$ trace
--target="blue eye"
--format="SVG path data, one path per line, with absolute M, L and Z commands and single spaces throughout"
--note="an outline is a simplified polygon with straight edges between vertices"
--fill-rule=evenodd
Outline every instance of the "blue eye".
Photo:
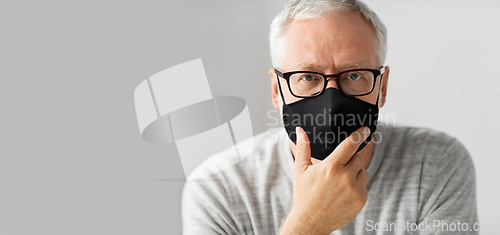
M 348 78 L 351 80 L 355 81 L 360 79 L 361 77 L 361 75 L 356 73 L 351 73 L 353 74 L 349 74 Z
M 301 78 L 306 81 L 310 81 L 314 80 L 315 77 L 311 74 L 306 74 Z

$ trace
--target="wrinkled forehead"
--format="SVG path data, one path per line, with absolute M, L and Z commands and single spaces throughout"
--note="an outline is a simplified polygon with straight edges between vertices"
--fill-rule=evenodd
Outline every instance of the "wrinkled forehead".
M 289 22 L 286 33 L 286 54 L 283 66 L 287 68 L 282 69 L 295 69 L 299 66 L 322 70 L 336 68 L 367 66 L 374 69 L 377 65 L 377 60 L 375 32 L 372 26 L 359 14 L 355 12 L 332 12 L 327 15 L 318 19 L 296 20 Z

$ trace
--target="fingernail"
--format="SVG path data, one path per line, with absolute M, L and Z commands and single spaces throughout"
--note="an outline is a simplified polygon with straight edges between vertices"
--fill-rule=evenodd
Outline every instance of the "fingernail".
M 363 134 L 367 137 L 370 133 L 370 129 L 368 127 L 364 127 L 363 130 Z
M 299 128 L 298 125 L 295 129 L 296 137 L 298 143 L 299 139 L 302 140 L 302 135 L 300 131 L 299 132 Z

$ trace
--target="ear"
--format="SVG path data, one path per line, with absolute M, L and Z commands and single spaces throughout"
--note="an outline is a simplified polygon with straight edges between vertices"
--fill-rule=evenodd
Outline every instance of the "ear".
M 272 101 L 274 107 L 279 110 L 279 100 L 280 98 L 278 88 L 278 84 L 276 80 L 276 76 L 275 72 L 273 68 L 272 67 L 269 71 L 269 73 L 271 80 Z
M 380 91 L 380 97 L 379 107 L 383 107 L 386 101 L 387 89 L 388 82 L 390 69 L 388 65 L 387 67 L 386 65 L 384 73 L 382 76 L 382 85 Z

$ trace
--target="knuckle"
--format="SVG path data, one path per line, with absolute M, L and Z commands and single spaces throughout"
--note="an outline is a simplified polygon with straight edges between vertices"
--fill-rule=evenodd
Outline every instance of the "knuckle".
M 364 162 L 364 160 L 362 156 L 358 154 L 357 153 L 354 157 L 355 164 L 360 164 Z
M 358 154 L 355 154 L 358 156 L 359 160 L 359 161 L 364 162 L 364 157 L 362 155 Z
M 347 138 L 346 144 L 348 148 L 353 149 L 355 149 L 357 146 L 355 142 L 352 138 Z
M 368 172 L 364 169 L 362 169 L 362 173 L 365 178 L 368 179 L 369 177 Z
M 355 183 L 352 176 L 349 174 L 350 173 L 346 171 L 339 177 L 344 184 L 351 190 L 354 189 Z
M 368 179 L 368 175 L 366 173 L 362 173 L 362 176 L 359 177 L 362 179 L 358 180 L 361 182 L 359 183 L 361 187 L 365 187 L 366 183 L 367 185 Z
M 296 165 L 296 170 L 299 170 L 299 172 L 304 172 L 307 168 L 308 166 L 303 162 L 305 161 L 300 161 L 300 162 L 298 161 Z
M 366 197 L 362 192 L 358 192 L 354 198 L 354 207 L 358 208 L 360 210 L 365 206 L 366 202 Z
M 335 169 L 335 167 L 328 165 L 323 168 L 323 172 L 327 178 L 335 178 L 335 176 L 337 173 L 337 169 Z
M 368 195 L 367 190 L 365 187 L 362 187 L 362 195 L 363 199 L 365 202 L 366 203 Z
M 298 143 L 296 147 L 297 152 L 299 153 L 303 152 L 304 146 L 304 144 L 302 143 Z

